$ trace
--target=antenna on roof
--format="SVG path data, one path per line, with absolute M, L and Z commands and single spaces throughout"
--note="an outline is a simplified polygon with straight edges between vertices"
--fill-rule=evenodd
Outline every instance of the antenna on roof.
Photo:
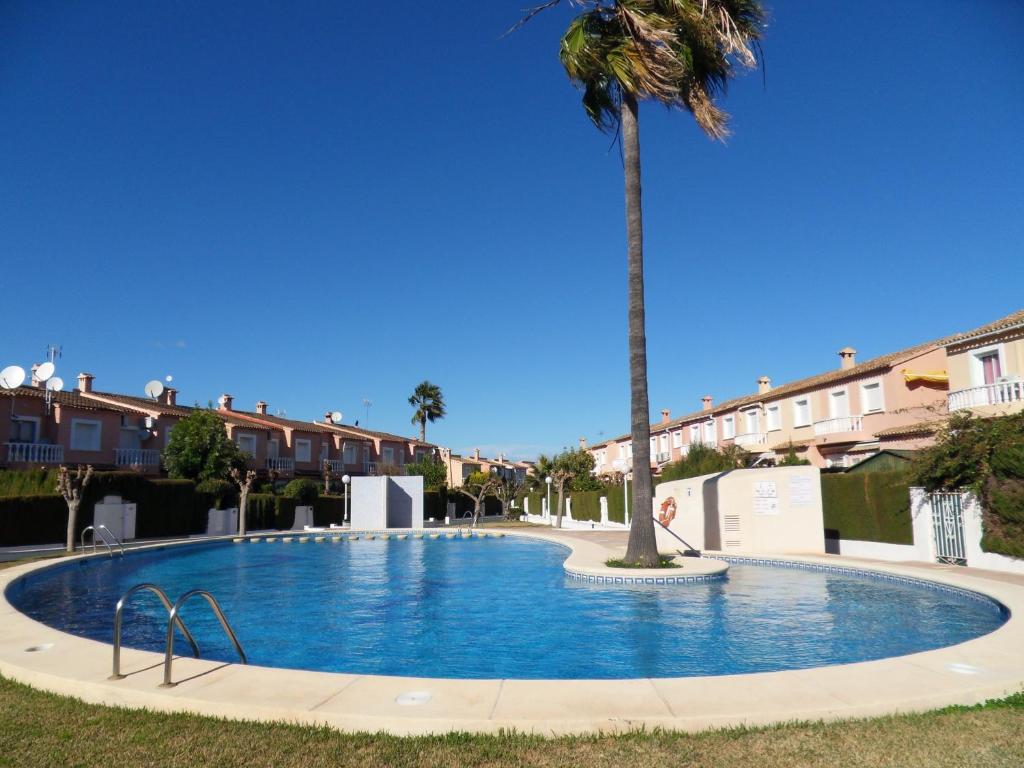
M 154 400 L 160 397 L 164 390 L 163 384 L 157 380 L 150 380 L 145 386 L 144 390 L 146 395 L 150 398 Z
M 332 423 L 337 424 L 341 424 L 343 416 L 342 412 L 338 411 L 331 412 L 331 419 Z

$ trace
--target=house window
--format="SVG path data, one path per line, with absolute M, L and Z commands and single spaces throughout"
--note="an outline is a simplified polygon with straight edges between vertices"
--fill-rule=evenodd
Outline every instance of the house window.
M 1002 375 L 1000 359 L 998 352 L 992 352 L 978 357 L 981 364 L 983 383 L 986 385 L 994 384 Z
M 766 423 L 767 431 L 775 431 L 781 429 L 781 413 L 779 405 L 769 405 L 766 410 Z
M 661 435 L 660 438 L 661 452 L 667 452 L 669 449 L 669 437 L 667 433 Z
M 733 416 L 728 416 L 723 419 L 722 433 L 723 439 L 731 439 L 735 437 L 735 420 Z
M 295 439 L 295 460 L 298 462 L 310 462 L 312 453 L 311 450 L 311 441 L 307 439 Z
M 744 412 L 744 428 L 746 433 L 751 434 L 760 432 L 759 416 L 759 412 L 756 410 L 751 410 Z
M 836 390 L 829 393 L 829 412 L 830 418 L 843 418 L 849 416 L 849 406 L 846 389 Z
M 237 435 L 236 440 L 238 446 L 241 451 L 251 457 L 255 457 L 256 453 L 257 439 L 255 435 L 242 433 Z
M 632 446 L 631 442 L 625 444 L 626 456 L 627 458 L 631 458 L 633 454 L 632 450 Z
M 356 462 L 356 446 L 345 443 L 343 450 L 343 460 L 346 465 L 354 465 Z
M 92 420 L 73 419 L 71 425 L 71 435 L 70 446 L 72 450 L 85 451 L 99 451 L 101 444 L 101 422 Z
M 703 442 L 709 444 L 715 444 L 715 423 L 713 419 L 704 423 L 703 432 Z
M 811 425 L 811 414 L 810 401 L 808 397 L 804 397 L 793 401 L 793 409 L 794 427 L 801 427 Z
M 677 431 L 673 433 L 673 447 L 678 448 L 682 446 L 682 431 Z
M 267 452 L 268 458 L 273 459 L 277 459 L 279 456 L 279 441 L 276 437 L 268 440 Z
M 173 430 L 173 426 L 164 428 L 164 442 L 165 448 L 169 444 Z
M 324 461 L 328 460 L 329 456 L 330 445 L 328 441 L 321 442 L 320 453 L 320 460 Z
M 863 384 L 861 387 L 862 410 L 864 414 L 871 413 L 880 412 L 884 410 L 883 395 L 880 381 Z
M 382 458 L 384 463 L 389 465 L 394 463 L 394 452 L 392 447 L 384 447 L 382 450 Z
M 21 443 L 34 443 L 37 441 L 38 429 L 38 419 L 22 417 L 13 417 L 11 424 L 10 442 Z
M 690 444 L 695 444 L 700 442 L 700 427 L 698 424 L 690 425 Z

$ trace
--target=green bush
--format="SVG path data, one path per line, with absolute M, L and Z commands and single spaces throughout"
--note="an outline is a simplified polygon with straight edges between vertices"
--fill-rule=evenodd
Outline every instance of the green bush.
M 197 492 L 207 494 L 213 498 L 213 506 L 217 509 L 225 509 L 237 506 L 238 502 L 238 487 L 234 483 L 220 479 L 207 479 L 198 483 L 195 487 Z
M 600 511 L 600 498 L 605 495 L 605 490 L 584 491 L 571 493 L 572 503 L 572 519 L 580 521 L 587 521 L 600 522 L 601 518 Z
M 334 524 L 340 525 L 344 522 L 345 504 L 345 495 L 324 495 L 319 497 L 313 502 L 314 525 L 324 527 Z
M 437 521 L 442 521 L 447 513 L 447 508 L 448 496 L 445 490 L 429 490 L 424 492 L 424 520 L 428 520 L 432 518 Z
M 30 470 L 0 470 L 0 498 L 16 496 L 47 495 L 55 495 L 57 484 L 57 470 L 38 469 Z
M 0 499 L 0 546 L 19 546 L 62 542 L 66 534 L 68 509 L 62 497 L 58 495 L 34 495 L 30 496 L 7 496 Z M 85 504 L 79 512 L 77 523 L 76 540 L 82 530 L 92 523 L 92 507 L 85 509 Z
M 720 450 L 700 443 L 691 446 L 686 456 L 679 460 L 665 466 L 656 482 L 660 483 L 684 479 L 731 470 L 745 466 L 748 454 L 734 444 Z
M 608 501 L 609 515 L 609 522 L 625 523 L 625 504 L 624 489 L 621 484 L 616 486 L 606 486 L 605 491 L 605 495 Z
M 296 478 L 288 483 L 283 490 L 282 494 L 285 498 L 294 499 L 299 506 L 309 506 L 313 504 L 319 495 L 320 488 L 318 483 L 308 478 Z
M 913 537 L 909 498 L 909 490 L 912 479 L 910 473 L 903 471 L 888 471 L 821 475 L 822 498 L 825 529 L 835 531 L 836 538 L 898 544 L 913 544 Z

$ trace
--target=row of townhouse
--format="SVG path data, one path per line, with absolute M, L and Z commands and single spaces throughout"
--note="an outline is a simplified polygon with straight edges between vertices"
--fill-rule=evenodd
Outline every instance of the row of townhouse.
M 848 467 L 883 449 L 917 449 L 930 444 L 950 413 L 966 409 L 985 417 L 1024 409 L 1024 309 L 985 326 L 858 363 L 853 348 L 839 350 L 840 366 L 830 371 L 775 387 L 767 376 L 758 379 L 756 392 L 715 405 L 711 396 L 704 397 L 701 410 L 673 420 L 665 409 L 660 422 L 651 425 L 651 458 L 654 471 L 685 456 L 693 445 L 738 446 L 753 454 L 757 463 L 772 463 L 791 450 L 818 467 Z M 597 474 L 618 474 L 632 467 L 632 446 L 629 434 L 590 447 Z
M 440 456 L 442 463 L 446 465 L 448 487 L 457 488 L 462 486 L 470 475 L 477 472 L 492 473 L 508 479 L 514 479 L 520 483 L 524 482 L 533 469 L 531 462 L 511 460 L 500 454 L 497 458 L 493 459 L 482 457 L 479 449 L 474 449 L 472 457 L 468 457 L 453 453 L 446 449 L 440 449 Z
M 52 392 L 47 405 L 45 388 L 38 382 L 10 390 L 0 390 L 0 406 L 9 412 L 9 418 L 0 419 L 0 466 L 19 468 L 85 463 L 104 469 L 125 468 L 155 474 L 161 472 L 161 457 L 177 422 L 197 409 L 176 403 L 176 390 L 168 386 L 157 400 L 94 390 L 94 375 L 83 373 L 79 377 L 76 391 Z M 321 474 L 326 461 L 335 473 L 357 475 L 376 474 L 383 466 L 396 467 L 439 455 L 436 446 L 410 438 L 334 423 L 328 413 L 322 422 L 307 422 L 270 415 L 266 401 L 257 402 L 255 411 L 234 410 L 232 395 L 222 395 L 215 413 L 223 420 L 227 434 L 249 458 L 250 467 L 262 473 L 276 472 L 280 477 Z

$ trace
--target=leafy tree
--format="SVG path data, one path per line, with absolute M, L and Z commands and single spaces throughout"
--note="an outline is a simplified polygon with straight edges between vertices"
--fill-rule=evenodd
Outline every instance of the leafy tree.
M 499 479 L 494 473 L 474 472 L 469 475 L 457 491 L 470 498 L 474 503 L 474 508 L 472 526 L 476 527 L 486 497 L 494 494 L 498 487 Z
M 446 415 L 445 405 L 440 387 L 425 380 L 415 387 L 413 394 L 409 397 L 408 402 L 415 408 L 411 423 L 420 425 L 420 442 L 426 442 L 426 425 L 428 421 L 432 423 Z
M 80 464 L 72 475 L 64 465 L 59 468 L 57 490 L 64 499 L 68 507 L 68 519 L 66 543 L 66 552 L 74 552 L 75 540 L 75 531 L 78 513 L 85 489 L 89 484 L 94 473 L 93 466 L 83 467 Z
M 282 491 L 282 496 L 295 499 L 298 505 L 303 506 L 308 506 L 313 504 L 319 496 L 319 485 L 311 479 L 305 478 L 296 478 L 289 482 Z
M 1010 415 L 988 418 L 977 418 L 968 413 L 954 414 L 939 435 L 935 444 L 925 450 L 914 460 L 913 472 L 915 481 L 930 492 L 970 489 L 979 500 L 983 510 L 983 549 L 1016 557 L 1024 557 L 1024 411 Z
M 555 467 L 570 472 L 569 489 L 574 492 L 598 490 L 603 486 L 594 476 L 595 460 L 589 452 L 581 448 L 567 450 L 557 455 L 554 460 Z
M 723 92 L 736 64 L 746 67 L 757 66 L 753 51 L 760 38 L 764 13 L 759 0 L 568 0 L 583 9 L 561 38 L 560 58 L 569 79 L 582 90 L 582 104 L 589 118 L 599 129 L 620 138 L 625 177 L 628 283 L 628 309 L 631 400 L 631 432 L 634 455 L 633 514 L 625 561 L 652 568 L 660 563 L 654 531 L 650 456 L 643 261 L 643 240 L 638 101 L 645 100 L 691 112 L 700 128 L 713 139 L 726 138 L 728 117 L 715 103 L 715 98 Z M 543 10 L 559 4 L 560 0 L 549 0 L 528 13 L 517 27 Z
M 536 491 L 544 491 L 546 488 L 545 478 L 549 476 L 554 469 L 554 460 L 541 453 L 538 458 L 534 466 L 534 472 L 528 476 L 528 482 L 531 490 Z
M 502 508 L 502 514 L 508 519 L 512 519 L 512 504 L 526 489 L 527 481 L 524 475 L 514 472 L 508 474 L 499 476 L 499 480 L 494 492 L 500 503 Z
M 788 447 L 788 450 L 784 458 L 778 462 L 778 466 L 797 466 L 810 465 L 810 460 L 798 458 L 795 448 L 791 442 Z
M 746 452 L 734 445 L 727 446 L 720 450 L 703 444 L 693 444 L 685 457 L 664 467 L 661 474 L 660 482 L 665 482 L 696 477 L 703 475 L 727 471 L 745 466 L 747 457 Z
M 406 476 L 423 476 L 424 490 L 438 490 L 445 487 L 447 482 L 447 472 L 444 464 L 432 458 L 428 457 L 419 462 L 410 463 L 405 465 Z
M 175 479 L 188 479 L 199 481 L 210 479 L 227 479 L 232 468 L 245 469 L 246 458 L 236 444 L 228 438 L 223 420 L 210 410 L 197 410 L 175 424 L 163 457 L 169 476 Z

